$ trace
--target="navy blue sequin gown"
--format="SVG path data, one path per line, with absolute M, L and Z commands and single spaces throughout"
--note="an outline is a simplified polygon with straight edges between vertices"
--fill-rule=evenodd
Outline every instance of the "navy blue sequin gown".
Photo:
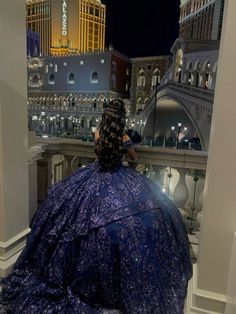
M 15 264 L 13 272 L 1 282 L 2 290 L 0 297 L 0 313 L 29 314 L 73 313 L 84 314 L 120 313 L 127 314 L 182 314 L 186 295 L 187 284 L 193 272 L 189 255 L 189 245 L 183 220 L 177 208 L 168 197 L 161 192 L 160 188 L 143 175 L 131 168 L 122 166 L 121 162 L 117 164 L 117 168 L 111 172 L 103 172 L 97 161 L 76 171 L 70 176 L 52 187 L 44 204 L 38 210 L 33 222 L 31 231 L 25 248 Z

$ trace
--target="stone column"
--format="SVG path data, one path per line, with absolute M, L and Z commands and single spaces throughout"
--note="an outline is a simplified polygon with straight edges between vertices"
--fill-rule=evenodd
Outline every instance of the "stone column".
M 21 250 L 24 246 L 26 237 L 29 231 L 28 186 L 28 144 L 27 121 L 27 75 L 26 52 L 25 4 L 25 0 L 9 0 L 7 1 L 0 1 L 0 40 L 1 44 L 0 55 L 0 157 L 0 276 L 5 276 L 10 270 L 17 258 Z
M 235 12 L 236 12 L 236 0 L 226 0 L 220 51 L 218 73 L 216 85 L 209 150 L 203 206 L 203 214 L 201 222 L 200 243 L 197 269 L 194 273 L 192 289 L 189 293 L 194 295 L 191 306 L 187 308 L 187 313 L 200 313 L 195 311 L 195 308 L 202 310 L 201 313 L 224 313 L 225 307 L 231 256 L 231 251 L 235 230 L 236 232 L 236 194 L 235 189 L 236 167 L 236 153 L 235 136 L 236 114 L 236 82 L 235 78 L 236 72 L 236 64 L 235 60 L 236 50 L 235 38 L 236 26 Z
M 38 184 L 37 163 L 41 158 L 42 160 L 42 154 L 45 150 L 45 144 L 36 144 L 36 142 L 32 143 L 30 143 L 30 133 L 29 135 L 29 154 L 28 158 L 29 174 L 29 221 L 31 222 L 34 215 L 38 207 Z

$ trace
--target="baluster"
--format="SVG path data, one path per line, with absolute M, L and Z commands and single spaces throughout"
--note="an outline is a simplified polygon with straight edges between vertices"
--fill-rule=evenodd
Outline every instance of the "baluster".
M 185 179 L 187 171 L 187 169 L 177 169 L 180 175 L 179 180 L 176 186 L 173 194 L 173 198 L 178 207 L 183 208 L 185 208 L 184 207 L 186 203 L 189 198 L 189 192 L 186 183 Z

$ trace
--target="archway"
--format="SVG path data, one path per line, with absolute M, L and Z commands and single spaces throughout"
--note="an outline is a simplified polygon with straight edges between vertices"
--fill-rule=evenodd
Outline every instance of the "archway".
M 211 65 L 209 61 L 209 60 L 205 62 L 202 69 L 202 74 L 203 72 L 201 86 L 202 87 L 207 89 L 210 88 L 211 82 Z
M 194 86 L 199 87 L 201 76 L 201 65 L 200 61 L 197 61 L 194 66 L 193 83 Z
M 143 136 L 148 139 L 151 140 L 161 141 L 165 138 L 165 146 L 171 147 L 175 146 L 175 141 L 176 135 L 174 130 L 172 130 L 172 127 L 175 126 L 175 130 L 179 123 L 181 122 L 183 129 L 187 128 L 180 136 L 180 142 L 186 142 L 186 149 L 189 140 L 193 138 L 198 138 L 203 149 L 205 146 L 201 133 L 196 122 L 186 108 L 182 102 L 172 97 L 165 97 L 158 99 L 156 107 L 156 113 L 153 109 L 149 116 L 145 127 L 143 132 Z M 154 121 L 155 120 L 155 127 L 153 127 Z M 156 114 L 156 117 L 154 120 L 154 114 Z
M 180 83 L 181 81 L 181 75 L 183 60 L 183 51 L 182 49 L 178 49 L 177 54 L 176 52 L 175 67 L 175 72 L 174 79 L 175 81 Z
M 192 62 L 190 61 L 187 66 L 186 69 L 186 74 L 185 83 L 189 85 L 192 85 L 193 78 L 192 75 Z

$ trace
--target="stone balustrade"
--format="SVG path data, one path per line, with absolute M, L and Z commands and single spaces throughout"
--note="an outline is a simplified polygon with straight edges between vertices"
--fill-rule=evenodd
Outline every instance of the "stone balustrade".
M 205 179 L 205 173 L 207 161 L 207 152 L 203 151 L 185 150 L 178 150 L 173 148 L 153 147 L 140 145 L 135 147 L 138 158 L 136 162 L 131 162 L 126 159 L 125 161 L 130 163 L 130 166 L 141 172 L 147 176 L 152 180 L 160 184 L 164 192 L 175 201 L 177 205 L 182 211 L 186 219 L 194 220 L 195 227 L 197 225 L 197 216 L 201 209 L 202 205 L 201 195 L 203 191 Z M 32 218 L 36 209 L 36 203 L 40 204 L 46 199 L 48 190 L 51 185 L 63 179 L 75 170 L 95 160 L 94 143 L 71 139 L 61 138 L 43 138 L 35 136 L 30 148 L 31 156 L 34 152 L 34 164 L 30 163 L 31 171 L 30 182 L 31 180 L 30 189 L 30 218 Z M 190 223 L 188 220 L 189 227 L 194 227 Z

